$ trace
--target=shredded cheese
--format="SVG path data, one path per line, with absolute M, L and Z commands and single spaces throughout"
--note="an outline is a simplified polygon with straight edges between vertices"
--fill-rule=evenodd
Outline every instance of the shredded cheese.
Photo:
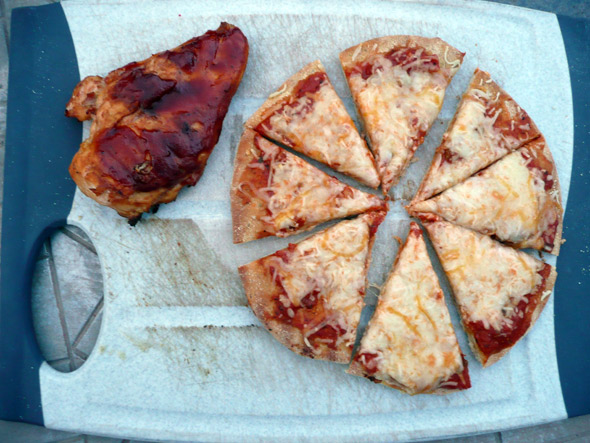
M 429 212 L 437 214 L 450 221 L 488 235 L 496 235 L 499 239 L 517 244 L 540 235 L 541 214 L 546 196 L 543 180 L 534 180 L 534 172 L 527 168 L 526 161 L 520 152 L 513 152 L 480 173 L 448 189 L 434 198 L 416 204 L 413 208 L 416 212 Z
M 286 83 L 282 85 L 281 88 L 274 92 L 269 95 L 268 98 L 274 98 L 284 93 L 287 89 L 287 85 Z
M 303 298 L 317 290 L 317 303 L 323 303 L 328 316 L 307 325 L 303 335 L 306 345 L 312 348 L 308 338 L 327 325 L 338 327 L 346 332 L 338 338 L 336 345 L 344 344 L 352 349 L 356 336 L 356 330 L 360 317 L 366 279 L 366 263 L 369 252 L 369 233 L 368 216 L 364 215 L 355 219 L 342 222 L 326 230 L 299 243 L 290 254 L 288 261 L 278 260 L 273 264 L 285 290 L 288 306 L 300 307 Z M 289 317 L 293 317 L 291 309 L 286 312 Z
M 460 59 L 456 59 L 450 62 L 447 56 L 449 47 L 447 46 L 445 49 L 444 55 L 444 59 L 446 63 L 450 65 L 450 67 L 454 69 L 458 68 L 461 64 L 461 60 Z
M 435 213 L 447 220 L 487 235 L 494 235 L 499 239 L 521 247 L 542 248 L 545 244 L 543 237 L 546 228 L 557 218 L 562 209 L 554 203 L 547 201 L 551 198 L 556 202 L 557 189 L 546 192 L 543 177 L 544 172 L 537 168 L 529 168 L 528 163 L 546 148 L 543 142 L 528 144 L 503 158 L 478 174 L 446 190 L 434 198 L 413 205 L 412 210 L 418 213 Z M 546 179 L 551 180 L 553 176 L 549 174 Z
M 280 161 L 276 160 L 281 148 L 277 146 L 260 138 L 259 145 L 264 160 L 270 162 L 270 168 L 267 187 L 259 190 L 258 194 L 264 194 L 263 200 L 268 202 L 269 215 L 262 217 L 262 221 L 272 224 L 278 236 L 289 235 L 300 229 L 318 224 L 331 219 L 344 217 L 360 213 L 372 208 L 379 207 L 382 203 L 378 197 L 352 188 L 320 171 L 306 162 L 292 154 L 284 151 Z M 299 226 L 297 220 L 304 220 L 304 226 Z
M 351 61 L 355 61 L 357 57 L 360 53 L 362 49 L 362 44 L 361 44 L 357 46 L 357 47 L 353 53 L 351 59 Z
M 379 185 L 379 177 L 370 153 L 343 104 L 329 81 L 324 81 L 318 91 L 306 95 L 291 103 L 284 105 L 280 111 L 271 115 L 268 125 L 264 125 L 260 130 L 270 138 L 281 141 L 300 152 L 364 183 L 375 188 Z
M 407 392 L 413 394 L 434 390 L 453 374 L 462 372 L 463 368 L 462 357 L 438 281 L 430 261 L 423 238 L 409 235 L 406 243 L 399 255 L 398 261 L 383 287 L 375 313 L 361 342 L 359 353 L 371 353 L 379 356 L 378 371 L 372 376 L 383 381 L 399 385 Z
M 421 194 L 422 198 L 429 197 L 438 193 L 468 178 L 478 171 L 491 164 L 511 151 L 516 149 L 532 138 L 534 134 L 527 133 L 523 136 L 515 137 L 510 133 L 514 130 L 515 122 L 520 123 L 522 114 L 520 108 L 510 122 L 510 132 L 503 127 L 497 127 L 496 122 L 503 108 L 491 109 L 489 103 L 495 103 L 501 94 L 497 91 L 495 99 L 491 97 L 492 90 L 491 86 L 477 87 L 474 77 L 458 108 L 452 125 L 443 136 L 443 143 L 441 147 L 452 160 L 449 162 L 441 161 L 440 155 L 434 159 L 432 169 L 424 179 Z M 528 130 L 525 125 L 518 125 L 521 130 Z M 488 85 L 493 82 L 489 78 L 484 82 Z M 510 97 L 506 97 L 506 101 L 513 101 Z
M 370 58 L 367 62 L 372 64 L 372 75 L 365 80 L 360 73 L 354 73 L 348 78 L 349 86 L 358 109 L 365 123 L 365 128 L 369 136 L 383 184 L 386 191 L 397 180 L 407 165 L 416 148 L 420 134 L 427 132 L 440 111 L 448 81 L 442 71 L 432 73 L 413 68 L 408 65 L 401 67 L 394 64 L 382 54 Z M 417 60 L 412 62 L 417 66 L 424 62 L 417 53 Z
M 505 312 L 515 307 L 523 300 L 527 300 L 526 295 L 534 292 L 543 279 L 538 272 L 543 268 L 544 263 L 525 253 L 503 245 L 486 236 L 447 222 L 438 222 L 425 225 L 450 282 L 464 322 L 469 321 L 476 322 L 481 321 L 485 328 L 492 328 L 498 332 L 504 325 L 511 326 L 512 322 Z M 522 318 L 523 314 L 521 310 L 517 315 Z

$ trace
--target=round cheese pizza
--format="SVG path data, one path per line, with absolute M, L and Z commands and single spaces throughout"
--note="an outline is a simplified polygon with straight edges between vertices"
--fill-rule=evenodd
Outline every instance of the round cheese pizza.
M 460 348 L 442 290 L 419 225 L 414 221 L 380 292 L 377 305 L 354 355 L 353 351 L 367 287 L 367 278 L 376 231 L 387 215 L 390 188 L 396 184 L 437 117 L 448 86 L 461 65 L 465 54 L 439 39 L 414 36 L 388 36 L 361 43 L 340 53 L 341 65 L 372 152 L 367 147 L 333 87 L 320 61 L 312 62 L 288 79 L 247 121 L 236 155 L 231 192 L 234 243 L 240 243 L 270 236 L 283 237 L 309 230 L 329 220 L 348 218 L 274 253 L 238 268 L 251 309 L 271 334 L 282 344 L 300 355 L 349 365 L 347 372 L 410 394 L 446 394 L 471 388 L 467 360 Z M 418 190 L 405 209 L 423 223 L 450 284 L 462 324 L 475 358 L 485 367 L 497 362 L 531 330 L 551 295 L 557 275 L 555 268 L 519 249 L 532 248 L 558 255 L 562 241 L 563 212 L 558 175 L 548 144 L 528 114 L 484 71 L 476 69 Z M 306 162 L 307 156 L 370 187 L 381 186 L 386 199 L 345 184 Z

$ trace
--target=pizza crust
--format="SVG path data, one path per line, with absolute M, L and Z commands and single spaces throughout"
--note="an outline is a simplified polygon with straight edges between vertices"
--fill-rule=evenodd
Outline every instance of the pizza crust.
M 358 376 L 366 378 L 372 382 L 378 384 L 382 384 L 391 388 L 396 389 L 402 392 L 407 393 L 403 386 L 378 379 L 367 374 L 364 369 L 362 364 L 356 360 L 353 360 L 346 371 L 347 374 Z
M 502 108 L 502 112 L 499 116 L 498 120 L 504 120 L 509 121 L 516 118 L 523 113 L 528 117 L 528 115 L 505 90 L 498 85 L 491 77 L 489 73 L 478 68 L 475 69 L 470 85 L 466 92 L 468 92 L 474 87 L 486 91 L 493 97 L 498 97 L 494 103 L 501 103 Z M 541 133 L 530 116 L 526 121 L 530 126 L 530 133 L 529 138 L 521 143 L 519 147 L 536 138 Z
M 458 71 L 465 54 L 460 51 L 439 38 L 428 38 L 419 36 L 403 35 L 393 35 L 369 40 L 349 48 L 340 53 L 340 59 L 342 67 L 346 71 L 365 61 L 369 58 L 377 54 L 386 53 L 396 48 L 411 47 L 421 47 L 425 49 L 429 52 L 438 56 L 441 68 L 451 70 L 450 78 Z
M 563 205 L 561 195 L 561 190 L 557 168 L 548 145 L 544 142 L 543 154 L 550 163 L 553 168 L 549 171 L 553 178 L 553 183 L 552 188 L 548 191 L 549 197 L 559 206 L 560 210 L 558 217 L 558 225 L 556 229 L 556 233 L 552 250 L 546 251 L 557 256 L 559 253 L 561 245 L 565 240 L 562 240 L 563 220 Z
M 400 391 L 413 396 L 414 395 L 428 394 L 429 395 L 446 395 L 452 393 L 461 392 L 461 389 L 448 389 L 441 387 L 435 389 L 430 391 L 417 393 L 410 393 L 406 391 L 403 386 L 398 384 L 392 383 L 378 379 L 369 375 L 365 372 L 362 364 L 354 359 L 346 371 L 347 374 L 363 377 L 374 383 L 381 384 Z

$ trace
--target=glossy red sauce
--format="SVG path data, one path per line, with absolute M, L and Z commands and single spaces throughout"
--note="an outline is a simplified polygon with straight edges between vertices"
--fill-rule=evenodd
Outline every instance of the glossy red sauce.
M 554 247 L 557 230 L 559 224 L 559 220 L 557 218 L 548 225 L 543 234 L 542 238 L 545 244 L 545 250 L 551 251 Z
M 113 99 L 142 107 L 148 107 L 161 98 L 176 86 L 176 82 L 172 80 L 164 80 L 152 73 L 146 73 L 141 65 L 134 63 L 123 68 L 123 73 L 110 90 L 110 95 Z
M 455 152 L 450 150 L 450 149 L 443 148 L 441 151 L 441 156 L 440 165 L 442 165 L 445 163 L 452 164 L 456 161 L 463 159 L 460 155 Z
M 361 364 L 367 374 L 372 375 L 376 373 L 378 369 L 378 361 L 376 360 L 379 354 L 368 352 L 363 352 L 355 355 L 355 360 Z
M 274 255 L 280 258 L 286 264 L 290 262 L 290 259 L 293 253 L 297 246 L 296 244 L 290 243 L 287 248 L 277 251 Z M 275 269 L 271 267 L 271 274 L 273 274 Z
M 439 216 L 435 214 L 431 213 L 420 213 L 416 216 L 421 220 L 422 223 L 434 223 L 442 220 L 443 219 Z
M 315 289 L 302 298 L 300 303 L 304 308 L 308 309 L 312 309 L 316 306 L 319 301 L 320 293 L 319 289 Z
M 436 72 L 440 70 L 440 64 L 437 54 L 432 54 L 421 48 L 406 47 L 392 50 L 384 55 L 386 59 L 390 60 L 393 65 L 405 68 L 408 74 L 415 72 Z M 374 75 L 379 68 L 375 68 L 373 60 L 369 60 L 350 69 L 350 67 L 345 75 L 350 76 L 358 73 L 365 80 Z M 420 61 L 420 63 L 415 62 Z
M 347 186 L 342 189 L 335 198 L 338 199 L 348 199 L 353 198 L 354 194 L 354 190 L 350 187 Z
M 525 111 L 521 109 L 520 112 L 521 116 L 514 118 L 512 112 L 508 112 L 504 109 L 498 116 L 493 127 L 499 129 L 505 137 L 511 137 L 520 140 L 522 143 L 536 137 L 537 133 L 532 131 L 533 122 Z M 489 111 L 489 115 L 491 116 L 495 115 L 498 104 L 502 102 L 503 98 L 500 96 L 496 104 L 488 105 L 487 111 Z
M 540 301 L 546 285 L 546 281 L 551 271 L 551 266 L 547 264 L 538 272 L 542 278 L 542 282 L 537 288 L 535 293 L 526 294 L 526 299 L 521 300 L 509 318 L 512 320 L 512 325 L 504 324 L 501 330 L 498 331 L 491 327 L 487 330 L 481 321 L 476 322 L 468 321 L 466 324 L 473 334 L 477 343 L 483 354 L 487 357 L 491 356 L 516 343 L 527 331 L 530 325 L 532 314 Z M 519 312 L 524 312 L 523 318 L 519 318 Z
M 179 52 L 169 51 L 164 51 L 163 56 L 171 61 L 180 68 L 183 72 L 190 73 L 196 69 L 197 65 L 197 56 L 190 49 Z
M 383 201 L 383 208 L 384 212 L 378 212 L 375 217 L 373 217 L 369 226 L 369 233 L 370 237 L 372 237 L 376 234 L 378 229 L 380 225 L 385 219 L 387 212 L 387 203 Z
M 130 194 L 136 191 L 149 191 L 178 184 L 193 186 L 203 172 L 208 156 L 218 140 L 224 117 L 244 71 L 248 54 L 247 40 L 239 29 L 223 24 L 215 31 L 209 31 L 174 50 L 161 53 L 155 56 L 165 58 L 178 66 L 182 71 L 194 73 L 187 82 L 179 76 L 177 81 L 165 80 L 145 71 L 144 63 L 133 63 L 109 75 L 105 81 L 114 83 L 109 86 L 110 98 L 124 103 L 134 112 L 158 118 L 163 128 L 156 130 L 144 130 L 120 126 L 105 129 L 92 140 L 101 159 L 106 181 L 115 181 L 126 186 L 121 192 Z
M 308 77 L 299 81 L 294 90 L 294 96 L 296 99 L 304 96 L 308 94 L 313 94 L 317 92 L 321 87 L 328 79 L 325 72 L 316 72 Z
M 422 234 L 422 231 L 418 225 L 414 223 L 413 222 L 410 226 L 409 235 L 410 235 L 416 238 L 420 238 Z
M 404 67 L 414 64 L 414 65 L 408 68 L 408 74 L 413 70 L 421 72 L 435 72 L 440 70 L 440 66 L 438 56 L 420 48 L 404 48 L 389 52 L 385 57 L 391 61 L 393 65 Z M 416 65 L 415 66 L 414 62 L 418 61 L 419 60 L 422 62 Z
M 468 364 L 463 354 L 462 357 L 463 365 L 464 367 L 463 372 L 454 374 L 445 382 L 444 389 L 455 390 L 462 390 L 470 388 L 471 386 L 470 378 L 468 368 Z M 456 385 L 446 386 L 448 382 L 456 383 Z
M 536 172 L 535 176 L 540 177 L 544 183 L 544 190 L 548 191 L 554 186 L 555 177 L 549 172 L 553 170 L 553 165 L 551 161 L 545 157 L 540 149 L 536 149 L 534 146 L 530 148 L 536 150 L 536 156 L 531 154 L 527 148 L 520 150 L 521 155 L 526 161 L 526 165 L 529 170 Z
M 330 324 L 325 326 L 309 336 L 308 340 L 312 346 L 317 346 L 322 343 L 332 349 L 336 348 L 338 338 L 346 333 L 346 331 L 338 325 Z
M 300 80 L 294 88 L 292 93 L 275 112 L 263 121 L 256 127 L 256 131 L 261 132 L 266 132 L 272 130 L 271 119 L 274 115 L 279 114 L 287 107 L 293 108 L 298 106 L 303 99 L 306 99 L 305 103 L 298 112 L 293 114 L 293 116 L 304 115 L 308 113 L 313 106 L 314 102 L 310 96 L 318 91 L 324 83 L 329 82 L 325 72 L 317 72 L 304 79 Z M 282 135 L 282 142 L 289 146 L 293 146 L 293 142 L 284 135 Z
M 304 333 L 313 329 L 327 318 L 328 314 L 327 310 L 319 295 L 319 290 L 315 289 L 309 294 L 304 297 L 300 305 L 296 306 L 292 304 L 285 306 L 278 295 L 273 298 L 274 309 L 270 318 L 277 320 L 301 330 Z M 336 348 L 338 337 L 347 332 L 337 325 L 329 324 L 319 329 L 319 330 L 308 336 L 308 340 L 312 347 L 316 347 L 323 344 L 332 349 Z M 288 315 L 291 310 L 292 316 Z

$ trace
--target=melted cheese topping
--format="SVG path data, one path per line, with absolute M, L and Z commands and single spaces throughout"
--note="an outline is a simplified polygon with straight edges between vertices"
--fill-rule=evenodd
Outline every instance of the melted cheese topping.
M 545 224 L 543 210 L 548 195 L 544 190 L 545 184 L 538 169 L 530 169 L 526 166 L 528 161 L 519 150 L 505 157 L 480 173 L 459 184 L 455 185 L 432 199 L 418 203 L 411 208 L 415 212 L 430 212 L 440 215 L 445 219 L 488 235 L 495 235 L 501 240 L 517 244 L 530 240 L 531 247 L 542 233 Z
M 356 331 L 362 308 L 366 282 L 366 267 L 369 251 L 369 227 L 365 217 L 361 216 L 353 220 L 344 221 L 319 234 L 306 239 L 298 244 L 286 263 L 276 256 L 277 272 L 281 277 L 282 284 L 288 297 L 283 301 L 285 306 L 301 306 L 301 300 L 316 289 L 320 289 L 319 297 L 328 309 L 328 316 L 320 324 L 308 324 L 303 338 L 308 337 L 327 325 L 338 326 L 347 332 L 338 338 L 336 346 L 344 342 L 346 346 L 353 346 L 356 336 Z
M 509 328 L 513 323 L 508 317 L 516 306 L 542 282 L 542 278 L 538 271 L 542 270 L 544 263 L 525 253 L 503 245 L 488 237 L 446 222 L 436 222 L 426 226 L 441 262 L 450 282 L 464 321 L 482 322 L 485 328 L 492 328 L 499 332 L 505 324 Z
M 274 161 L 280 151 L 279 147 L 271 143 L 260 143 L 259 146 L 263 154 L 263 158 L 270 161 L 270 173 L 268 179 L 267 187 L 259 190 L 259 195 L 266 200 L 271 214 L 262 218 L 262 220 L 273 225 L 276 231 L 287 231 L 287 235 L 299 228 L 318 224 L 331 219 L 344 217 L 360 213 L 379 206 L 383 203 L 378 197 L 352 188 L 320 171 L 292 154 L 287 154 L 284 161 Z M 285 235 L 281 232 L 276 232 L 278 236 Z
M 293 148 L 314 159 L 324 163 L 343 173 L 353 177 L 370 186 L 375 187 L 379 186 L 380 180 L 370 153 L 365 143 L 361 138 L 343 104 L 329 82 L 325 81 L 317 92 L 313 94 L 307 94 L 292 105 L 284 106 L 281 112 L 270 116 L 270 128 L 263 126 L 264 131 L 266 136 L 279 140 L 288 140 Z
M 401 385 L 405 390 L 412 394 L 431 391 L 442 385 L 452 375 L 463 371 L 462 357 L 440 286 L 430 261 L 423 238 L 414 236 L 410 234 L 395 266 L 382 290 L 375 313 L 362 340 L 359 353 L 368 352 L 377 354 L 378 370 L 373 376 L 383 381 Z
M 412 69 L 408 75 L 408 66 L 394 66 L 391 61 L 381 54 L 371 60 L 373 67 L 373 74 L 365 80 L 360 73 L 354 73 L 348 78 L 351 91 L 359 112 L 362 117 L 374 151 L 383 183 L 389 186 L 399 178 L 413 154 L 419 133 L 426 133 L 438 115 L 443 102 L 447 81 L 441 72 L 431 73 Z
M 518 148 L 523 142 L 517 138 L 507 135 L 500 129 L 494 126 L 502 110 L 500 103 L 496 103 L 499 97 L 499 92 L 493 98 L 491 90 L 484 90 L 471 85 L 463 99 L 457 111 L 454 122 L 444 135 L 442 145 L 450 158 L 450 162 L 442 161 L 437 155 L 432 163 L 437 165 L 434 170 L 426 176 L 423 193 L 426 197 L 434 195 L 464 180 L 483 168 L 491 164 L 511 151 Z M 520 120 L 520 113 L 514 117 L 514 121 L 511 130 Z M 491 107 L 487 110 L 486 103 L 492 103 Z

